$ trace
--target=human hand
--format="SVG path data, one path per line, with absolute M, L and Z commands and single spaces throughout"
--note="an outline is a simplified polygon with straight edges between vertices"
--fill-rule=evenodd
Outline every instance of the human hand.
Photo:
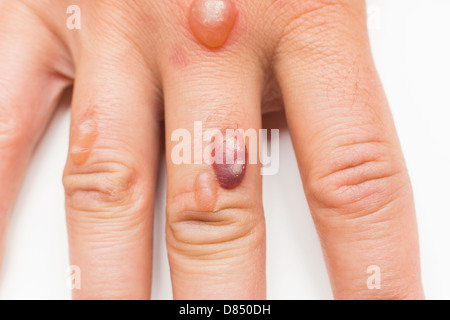
M 411 187 L 389 108 L 372 60 L 367 36 L 364 0 L 251 1 L 234 0 L 235 8 L 223 24 L 211 22 L 212 32 L 198 19 L 190 19 L 192 0 L 145 1 L 45 1 L 15 0 L 0 2 L 0 99 L 0 170 L 4 183 L 0 192 L 0 211 L 2 240 L 7 217 L 33 149 L 51 117 L 62 91 L 74 82 L 70 149 L 64 177 L 71 264 L 79 266 L 83 273 L 82 288 L 74 291 L 74 299 L 150 298 L 153 200 L 160 152 L 161 120 L 165 125 L 168 182 L 167 193 L 167 243 L 174 295 L 178 299 L 265 299 L 265 229 L 262 204 L 260 164 L 248 164 L 242 178 L 233 188 L 224 188 L 209 165 L 176 165 L 170 156 L 176 144 L 170 137 L 180 127 L 193 133 L 194 122 L 201 121 L 206 128 L 261 129 L 261 113 L 285 109 L 307 197 L 322 244 L 335 297 L 339 299 L 354 298 L 422 298 L 416 225 Z M 66 25 L 66 9 L 73 3 L 82 8 L 81 30 L 69 30 Z M 382 290 L 368 290 L 366 283 L 368 266 L 379 266 L 384 284 Z

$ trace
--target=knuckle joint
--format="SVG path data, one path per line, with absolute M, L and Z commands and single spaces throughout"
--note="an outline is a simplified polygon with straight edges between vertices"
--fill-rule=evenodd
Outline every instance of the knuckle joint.
M 99 163 L 79 166 L 67 165 L 64 173 L 63 182 L 66 194 L 67 204 L 73 209 L 84 211 L 112 211 L 109 209 L 127 207 L 139 203 L 139 198 L 135 196 L 138 185 L 138 175 L 135 169 L 131 166 L 110 162 Z
M 167 208 L 167 236 L 170 249 L 185 256 L 199 256 L 226 255 L 226 253 L 237 248 L 245 248 L 244 243 L 257 243 L 259 233 L 254 231 L 264 226 L 264 220 L 262 210 L 252 205 L 248 205 L 248 202 L 243 199 L 236 199 L 231 201 L 225 200 L 226 203 L 219 202 L 215 209 L 207 212 L 195 204 L 194 194 L 190 193 L 179 195 L 173 201 L 169 201 Z
M 402 157 L 394 152 L 382 142 L 364 142 L 341 147 L 336 149 L 335 153 L 329 154 L 325 160 L 319 161 L 316 171 L 308 179 L 308 190 L 314 200 L 322 207 L 335 210 L 339 212 L 367 214 L 375 212 L 387 205 L 395 199 L 399 192 L 406 184 L 408 180 L 406 167 Z

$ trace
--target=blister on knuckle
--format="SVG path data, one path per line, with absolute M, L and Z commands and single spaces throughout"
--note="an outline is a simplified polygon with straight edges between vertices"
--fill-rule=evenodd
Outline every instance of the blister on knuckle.
M 185 256 L 226 256 L 230 250 L 234 250 L 238 249 L 247 250 L 246 246 L 251 248 L 251 243 L 258 243 L 259 234 L 256 230 L 263 227 L 264 223 L 262 208 L 251 204 L 243 198 L 238 196 L 221 201 L 220 199 L 216 208 L 211 211 L 205 211 L 195 204 L 195 195 L 191 192 L 187 192 L 170 199 L 167 206 L 167 236 L 168 244 L 171 250 Z

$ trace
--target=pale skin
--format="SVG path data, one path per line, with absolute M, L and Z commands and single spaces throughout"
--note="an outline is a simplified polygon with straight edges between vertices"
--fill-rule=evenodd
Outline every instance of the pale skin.
M 210 48 L 193 35 L 189 20 L 191 0 L 133 1 L 0 0 L 0 177 L 0 236 L 3 244 L 8 216 L 33 150 L 49 121 L 63 90 L 74 83 L 70 147 L 64 178 L 71 264 L 82 268 L 82 288 L 73 292 L 74 299 L 149 299 L 151 294 L 152 238 L 153 203 L 161 148 L 169 155 L 174 144 L 169 135 L 177 128 L 192 129 L 195 120 L 220 128 L 261 128 L 261 114 L 276 110 L 285 110 L 305 191 L 321 242 L 335 299 L 423 299 L 419 259 L 418 238 L 411 185 L 387 101 L 372 60 L 366 26 L 365 3 L 360 0 L 258 0 L 235 0 L 237 17 L 225 42 L 213 38 L 214 48 Z M 222 189 L 209 174 L 210 166 L 174 165 L 167 157 L 167 242 L 174 299 L 264 299 L 266 295 L 265 264 L 265 230 L 259 165 L 248 165 L 243 182 L 233 190 Z M 82 11 L 82 29 L 70 31 L 66 26 L 67 6 L 78 4 Z M 374 291 L 367 288 L 367 267 L 380 266 L 383 288 Z M 165 134 L 166 146 L 160 145 Z M 159 126 L 164 120 L 165 132 Z

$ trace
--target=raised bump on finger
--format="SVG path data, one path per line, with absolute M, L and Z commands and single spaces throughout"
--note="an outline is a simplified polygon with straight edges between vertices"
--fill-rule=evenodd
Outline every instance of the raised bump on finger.
M 192 32 L 199 41 L 208 48 L 215 49 L 221 47 L 227 40 L 234 26 L 237 15 L 237 10 L 235 5 L 232 0 L 194 0 L 189 11 L 189 24 Z

